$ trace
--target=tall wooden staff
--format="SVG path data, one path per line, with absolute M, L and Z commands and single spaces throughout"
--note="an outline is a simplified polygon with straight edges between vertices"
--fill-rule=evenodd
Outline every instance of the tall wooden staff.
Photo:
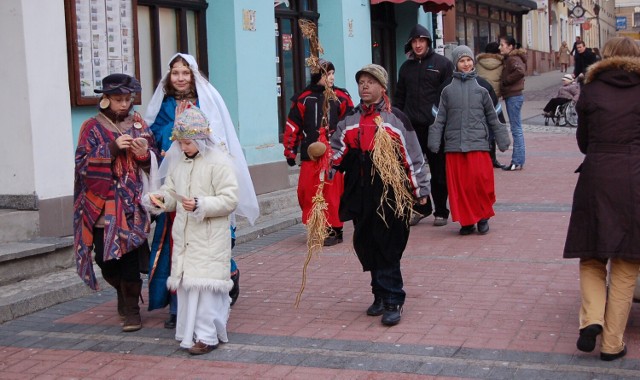
M 296 298 L 295 307 L 298 308 L 305 286 L 308 266 L 313 255 L 321 252 L 325 240 L 329 234 L 329 225 L 326 213 L 328 206 L 323 194 L 323 190 L 327 174 L 330 169 L 330 162 L 332 151 L 328 142 L 330 101 L 338 99 L 332 88 L 325 81 L 324 98 L 322 109 L 322 116 L 318 141 L 311 144 L 308 149 L 309 156 L 313 159 L 315 172 L 319 174 L 319 183 L 312 201 L 313 205 L 307 221 L 307 253 L 303 269 L 301 287 Z M 317 37 L 317 27 L 311 20 L 300 19 L 299 23 L 303 36 L 310 41 L 310 57 L 306 59 L 306 63 L 314 74 L 320 73 L 326 75 L 326 68 L 320 63 L 319 54 L 325 53 Z

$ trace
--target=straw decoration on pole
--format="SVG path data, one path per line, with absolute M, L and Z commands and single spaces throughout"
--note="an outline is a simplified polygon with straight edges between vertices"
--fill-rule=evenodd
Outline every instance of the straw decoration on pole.
M 338 98 L 331 87 L 325 84 L 324 97 L 322 108 L 322 116 L 318 141 L 310 144 L 308 152 L 314 163 L 314 170 L 319 174 L 319 184 L 316 189 L 316 193 L 312 199 L 313 204 L 306 224 L 307 230 L 307 253 L 303 267 L 301 286 L 296 298 L 294 306 L 298 308 L 306 283 L 308 266 L 313 255 L 321 252 L 325 240 L 329 235 L 329 225 L 326 212 L 329 207 L 324 197 L 323 191 L 327 174 L 330 169 L 330 162 L 332 151 L 328 142 L 330 102 Z M 325 53 L 317 37 L 317 26 L 310 20 L 300 19 L 299 23 L 303 36 L 310 41 L 310 57 L 306 59 L 306 63 L 310 68 L 312 73 L 321 73 L 326 76 L 326 68 L 320 64 L 319 54 Z

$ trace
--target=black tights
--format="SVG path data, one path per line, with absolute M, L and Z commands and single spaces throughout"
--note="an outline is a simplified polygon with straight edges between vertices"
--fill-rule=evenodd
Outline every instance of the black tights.
M 93 249 L 95 253 L 95 262 L 101 269 L 103 277 L 109 277 L 111 278 L 118 277 L 125 281 L 135 282 L 140 280 L 138 248 L 135 249 L 122 255 L 120 259 L 112 259 L 105 261 L 103 257 L 104 253 L 104 228 L 95 228 L 93 236 Z

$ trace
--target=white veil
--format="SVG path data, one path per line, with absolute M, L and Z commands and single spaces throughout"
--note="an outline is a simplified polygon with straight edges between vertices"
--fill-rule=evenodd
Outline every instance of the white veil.
M 213 142 L 219 139 L 227 148 L 238 181 L 239 189 L 239 202 L 235 214 L 246 217 L 252 226 L 259 215 L 259 206 L 244 154 L 228 111 L 223 99 L 218 92 L 199 72 L 197 62 L 192 55 L 178 53 L 171 58 L 169 62 L 179 55 L 187 61 L 195 78 L 199 107 L 206 116 L 213 134 L 210 138 Z M 169 77 L 169 69 L 158 85 L 148 105 L 144 120 L 151 126 L 160 110 L 164 96 L 164 86 Z

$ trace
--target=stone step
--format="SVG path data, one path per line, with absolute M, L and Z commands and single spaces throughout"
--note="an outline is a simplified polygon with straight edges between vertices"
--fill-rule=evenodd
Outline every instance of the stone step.
M 74 266 L 73 253 L 73 237 L 51 238 L 45 238 L 41 237 L 33 239 L 15 242 L 10 242 L 0 243 L 0 286 L 20 281 Z
M 39 215 L 37 211 L 31 211 L 8 209 L 0 209 L 0 243 L 25 240 L 31 239 L 39 235 Z

